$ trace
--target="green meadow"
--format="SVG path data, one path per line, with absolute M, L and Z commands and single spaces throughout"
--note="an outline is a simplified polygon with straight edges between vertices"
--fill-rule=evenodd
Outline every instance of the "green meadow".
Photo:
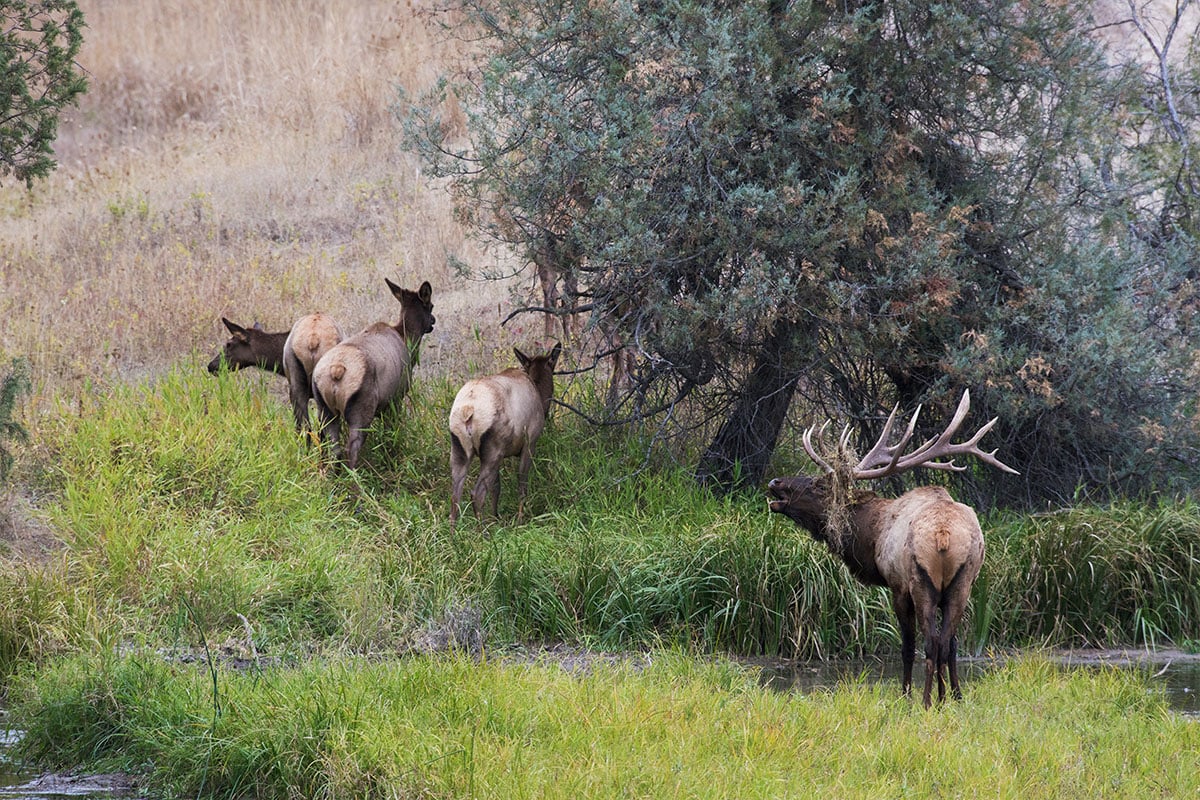
M 40 563 L 1 562 L 0 659 L 15 723 L 25 730 L 22 755 L 43 766 L 130 770 L 168 797 L 714 797 L 841 796 L 1184 797 L 1200 791 L 1200 727 L 1169 712 L 1163 697 L 1134 672 L 1061 670 L 1036 653 L 1046 646 L 1114 645 L 1195 647 L 1200 617 L 1200 509 L 1188 502 L 1075 509 L 1038 515 L 986 514 L 987 556 L 962 636 L 964 653 L 1034 651 L 965 682 L 966 700 L 924 711 L 891 684 L 850 683 L 811 695 L 775 693 L 729 656 L 807 658 L 876 654 L 897 659 L 898 639 L 886 592 L 859 587 L 823 548 L 752 494 L 720 499 L 696 487 L 686 470 L 637 431 L 598 432 L 558 407 L 538 447 L 525 520 L 516 520 L 514 463 L 502 469 L 500 519 L 449 526 L 446 416 L 456 385 L 419 377 L 411 396 L 376 422 L 355 473 L 333 465 L 291 423 L 280 378 L 255 372 L 208 376 L 197 358 L 160 376 L 62 405 L 42 418 L 25 477 L 45 499 L 42 511 L 62 545 Z M 622 657 L 583 659 L 580 667 L 537 654 L 542 644 Z M 568 387 L 572 403 L 593 402 L 588 383 Z

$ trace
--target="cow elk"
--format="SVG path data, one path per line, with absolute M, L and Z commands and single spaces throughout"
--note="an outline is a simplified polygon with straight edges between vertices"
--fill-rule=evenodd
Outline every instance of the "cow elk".
M 514 352 L 521 366 L 507 369 L 500 373 L 468 381 L 457 393 L 450 414 L 452 491 L 450 517 L 452 525 L 457 523 L 462 492 L 470 463 L 477 456 L 480 462 L 479 473 L 471 493 L 472 503 L 476 516 L 480 517 L 486 497 L 490 494 L 492 515 L 497 516 L 499 495 L 499 469 L 504 458 L 519 455 L 518 480 L 518 520 L 523 516 L 523 504 L 535 445 L 544 427 L 553 394 L 553 375 L 562 344 L 557 344 L 549 353 L 531 358 L 514 347 Z
M 313 372 L 321 357 L 345 338 L 342 329 L 329 315 L 317 312 L 305 316 L 296 321 L 288 335 L 283 348 L 284 369 L 289 385 L 289 396 L 297 431 L 303 431 L 309 427 L 309 402 L 313 397 Z
M 387 280 L 388 287 L 401 305 L 400 319 L 395 325 L 377 322 L 333 347 L 322 357 L 313 370 L 313 392 L 321 422 L 321 435 L 337 452 L 342 425 L 346 428 L 345 463 L 350 468 L 355 469 L 366 432 L 380 408 L 397 400 L 407 393 L 422 337 L 433 330 L 435 321 L 429 281 L 424 282 L 416 292 L 404 289 Z
M 919 467 L 957 471 L 967 468 L 954 462 L 954 457 L 972 455 L 1005 472 L 1018 474 L 990 453 L 980 450 L 977 443 L 997 423 L 994 417 L 967 441 L 957 444 L 950 442 L 967 415 L 970 403 L 969 391 L 965 391 L 954 415 L 945 431 L 904 455 L 920 412 L 919 406 L 897 444 L 889 445 L 898 408 L 889 416 L 879 440 L 855 467 L 834 468 L 815 451 L 811 426 L 802 437 L 807 454 L 825 473 L 819 477 L 798 476 L 772 479 L 768 484 L 769 510 L 789 516 L 843 561 L 853 576 L 868 586 L 888 586 L 901 631 L 904 694 L 911 694 L 916 628 L 924 637 L 925 663 L 924 706 L 930 707 L 932 683 L 936 674 L 939 702 L 944 700 L 946 670 L 954 698 L 962 698 L 957 669 L 957 630 L 984 557 L 984 538 L 974 509 L 954 501 L 945 489 L 935 486 L 918 487 L 892 500 L 852 487 L 850 481 L 881 478 Z M 839 454 L 847 451 L 850 435 L 848 426 L 841 435 Z
M 252 327 L 246 328 L 238 325 L 223 317 L 222 322 L 232 335 L 219 353 L 208 363 L 207 370 L 213 374 L 218 373 L 223 362 L 229 370 L 237 370 L 250 367 L 255 367 L 280 374 L 284 374 L 283 351 L 288 332 L 276 333 L 267 333 L 257 321 Z

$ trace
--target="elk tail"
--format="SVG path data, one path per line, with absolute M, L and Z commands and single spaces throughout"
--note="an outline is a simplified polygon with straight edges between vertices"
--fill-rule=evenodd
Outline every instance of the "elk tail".
M 949 528 L 945 527 L 940 527 L 935 534 L 935 541 L 937 549 L 939 553 L 944 553 L 948 551 L 950 547 L 951 535 Z

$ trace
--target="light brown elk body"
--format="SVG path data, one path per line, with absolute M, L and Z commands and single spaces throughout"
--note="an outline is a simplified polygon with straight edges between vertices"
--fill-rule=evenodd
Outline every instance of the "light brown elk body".
M 508 369 L 500 373 L 468 381 L 457 393 L 450 414 L 452 491 L 450 517 L 452 524 L 457 522 L 462 492 L 470 463 L 477 455 L 480 462 L 479 474 L 471 494 L 473 507 L 477 516 L 481 515 L 485 499 L 490 493 L 492 516 L 497 515 L 499 495 L 499 469 L 504 458 L 519 455 L 518 482 L 518 518 L 523 514 L 523 503 L 536 442 L 544 427 L 553 393 L 553 372 L 562 347 L 557 344 L 548 354 L 530 357 L 513 348 L 521 367 Z
M 283 348 L 284 370 L 288 380 L 290 400 L 297 430 L 303 430 L 308 427 L 309 419 L 308 406 L 313 397 L 313 373 L 320 358 L 345 338 L 342 330 L 333 318 L 321 311 L 305 316 L 296 321 L 288 335 Z
M 918 487 L 894 499 L 882 498 L 870 491 L 852 490 L 849 498 L 834 498 L 835 472 L 813 449 L 811 427 L 804 435 L 805 450 L 826 472 L 820 477 L 799 476 L 773 479 L 768 485 L 770 510 L 788 516 L 844 561 L 851 574 L 866 585 L 888 586 L 901 631 L 904 693 L 910 694 L 918 628 L 923 636 L 925 659 L 924 705 L 930 706 L 933 680 L 936 676 L 939 702 L 945 697 L 946 672 L 955 698 L 962 697 L 957 669 L 957 631 L 984 558 L 984 538 L 974 509 L 954 501 L 944 488 L 933 486 Z M 969 393 L 965 391 L 955 416 L 945 432 L 902 457 L 917 421 L 915 413 L 901 441 L 888 447 L 896 411 L 889 417 L 878 443 L 849 475 L 854 479 L 876 478 L 921 466 L 946 470 L 960 470 L 966 467 L 941 459 L 970 454 L 1006 472 L 1016 472 L 979 448 L 976 443 L 996 423 L 994 418 L 966 442 L 953 445 L 950 441 L 969 411 Z M 846 504 L 842 525 L 835 524 L 839 502 Z M 848 430 L 842 436 L 843 449 L 849 439 Z
M 423 336 L 433 330 L 435 319 L 432 311 L 431 286 L 426 280 L 416 292 L 400 288 L 388 279 L 387 284 L 393 295 L 401 304 L 400 320 L 394 325 L 378 322 L 334 346 L 319 361 L 313 371 L 313 391 L 322 426 L 322 437 L 337 449 L 342 425 L 346 428 L 345 462 L 349 468 L 356 466 L 366 431 L 380 408 L 402 397 L 409 390 L 413 361 Z
M 222 349 L 210 362 L 207 367 L 209 373 L 217 374 L 223 361 L 230 370 L 254 367 L 284 375 L 283 353 L 287 332 L 267 333 L 257 321 L 250 329 L 240 326 L 223 317 L 222 322 L 232 335 Z

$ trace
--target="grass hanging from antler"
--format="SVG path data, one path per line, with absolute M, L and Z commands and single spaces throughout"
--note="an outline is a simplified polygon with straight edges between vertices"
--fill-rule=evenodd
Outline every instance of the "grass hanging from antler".
M 850 546 L 850 508 L 861 492 L 855 486 L 853 470 L 858 460 L 856 455 L 847 444 L 838 448 L 824 460 L 832 469 L 826 477 L 828 484 L 828 497 L 826 519 L 829 543 L 834 552 L 841 554 Z

